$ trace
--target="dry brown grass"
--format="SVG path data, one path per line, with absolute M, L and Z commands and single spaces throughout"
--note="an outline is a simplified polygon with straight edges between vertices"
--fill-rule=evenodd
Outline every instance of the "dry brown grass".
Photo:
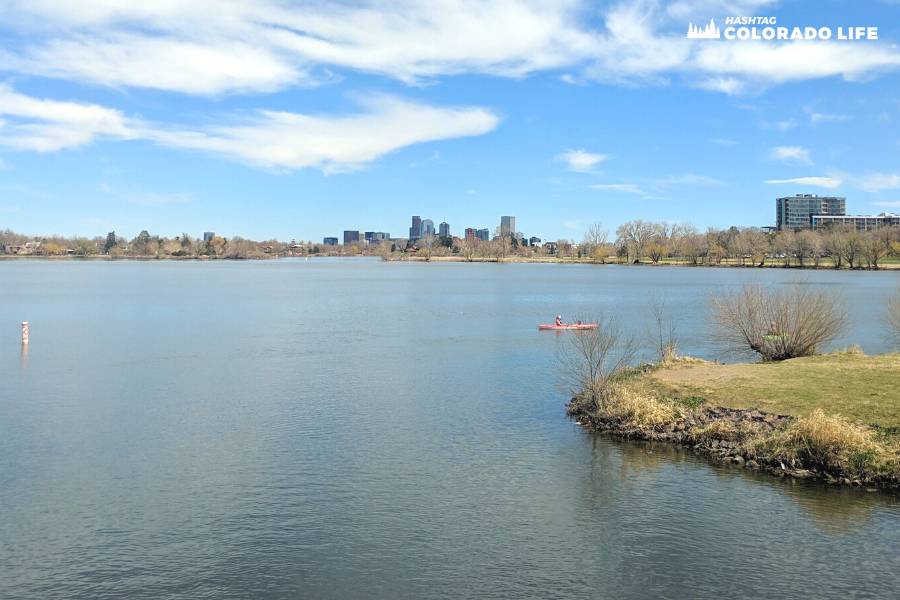
M 897 453 L 877 440 L 875 432 L 870 428 L 837 415 L 826 415 L 821 409 L 816 409 L 811 414 L 797 418 L 784 427 L 757 442 L 752 449 L 770 458 L 793 464 L 797 461 L 831 471 L 836 471 L 851 477 L 892 473 L 896 469 Z
M 598 415 L 608 417 L 615 417 L 628 426 L 657 428 L 677 420 L 683 416 L 683 410 L 670 401 L 655 397 L 650 390 L 644 386 L 633 383 L 613 384 L 609 386 L 605 395 L 598 408 Z

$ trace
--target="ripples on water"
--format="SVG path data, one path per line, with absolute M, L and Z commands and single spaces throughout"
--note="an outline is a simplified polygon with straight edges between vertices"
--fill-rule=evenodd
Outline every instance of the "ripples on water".
M 564 398 L 554 388 L 549 357 L 561 337 L 533 328 L 556 314 L 573 315 L 604 307 L 635 325 L 648 292 L 661 291 L 678 313 L 686 352 L 713 357 L 695 333 L 704 293 L 712 285 L 735 285 L 743 275 L 739 270 L 598 268 L 551 265 L 431 265 L 346 261 L 283 261 L 259 263 L 50 263 L 0 262 L 0 598 L 445 598 L 672 598 L 891 597 L 900 585 L 900 510 L 892 496 L 782 481 L 741 469 L 720 466 L 671 447 L 624 443 L 586 433 L 564 417 Z M 869 352 L 883 351 L 871 302 L 896 284 L 895 273 L 812 273 L 809 281 L 854 286 L 855 334 L 840 344 L 859 342 Z M 29 355 L 23 355 L 17 325 L 31 321 Z M 793 275 L 768 270 L 762 276 L 785 280 Z

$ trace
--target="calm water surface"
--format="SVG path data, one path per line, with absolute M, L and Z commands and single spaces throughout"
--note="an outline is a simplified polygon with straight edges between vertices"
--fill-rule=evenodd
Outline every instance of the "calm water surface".
M 885 598 L 900 595 L 900 503 L 891 496 L 779 480 L 715 464 L 669 447 L 623 443 L 586 433 L 564 417 L 564 397 L 554 387 L 550 356 L 564 334 L 537 332 L 535 325 L 604 307 L 636 325 L 650 292 L 663 293 L 677 314 L 684 352 L 709 358 L 717 356 L 700 338 L 704 296 L 710 286 L 737 285 L 746 274 L 738 270 L 537 265 L 402 264 L 361 261 L 285 260 L 258 263 L 63 263 L 12 261 L 0 263 L 0 598 Z M 855 318 L 854 334 L 838 344 L 860 343 L 870 354 L 887 350 L 878 337 L 878 302 L 900 279 L 896 273 L 817 273 L 807 275 L 810 284 L 843 288 Z M 796 273 L 769 269 L 757 276 L 788 282 Z M 19 340 L 22 320 L 32 324 L 27 354 Z

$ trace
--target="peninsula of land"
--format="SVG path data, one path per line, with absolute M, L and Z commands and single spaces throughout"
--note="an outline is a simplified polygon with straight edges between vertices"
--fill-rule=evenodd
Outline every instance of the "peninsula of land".
M 586 428 L 626 438 L 670 442 L 688 447 L 734 465 L 767 471 L 779 477 L 812 478 L 831 483 L 877 488 L 900 489 L 900 353 L 868 356 L 855 349 L 770 363 L 726 365 L 682 357 L 622 371 L 610 391 L 600 403 L 583 394 L 573 397 L 567 412 Z

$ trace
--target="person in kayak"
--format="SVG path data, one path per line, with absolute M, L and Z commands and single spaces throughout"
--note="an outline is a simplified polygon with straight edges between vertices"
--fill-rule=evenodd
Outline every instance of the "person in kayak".
M 556 318 L 555 325 L 558 326 L 562 326 L 566 325 L 561 321 L 561 316 L 558 315 Z

